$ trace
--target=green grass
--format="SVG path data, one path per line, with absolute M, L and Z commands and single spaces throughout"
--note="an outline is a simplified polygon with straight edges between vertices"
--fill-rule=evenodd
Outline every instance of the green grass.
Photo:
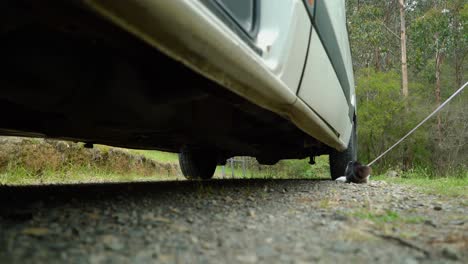
M 284 179 L 297 178 L 302 179 L 319 178 L 328 179 L 330 178 L 329 173 L 328 156 L 316 157 L 316 163 L 313 167 L 308 163 L 308 159 L 298 160 L 284 160 L 273 166 L 262 166 L 262 170 L 258 170 L 256 165 L 255 168 L 246 168 L 245 177 L 244 176 L 241 163 L 236 163 L 234 167 L 234 178 L 253 178 L 276 179 Z M 129 150 L 132 154 L 142 155 L 153 160 L 164 163 L 178 163 L 178 156 L 176 153 L 172 153 L 160 151 L 142 150 Z M 225 165 L 225 178 L 232 178 L 232 169 L 229 163 Z M 215 173 L 215 178 L 222 178 L 222 166 L 217 166 Z M 103 149 L 107 149 L 107 146 L 102 146 L 98 146 Z
M 425 218 L 424 218 L 420 216 L 403 216 L 394 211 L 388 210 L 384 211 L 386 212 L 380 213 L 375 213 L 368 211 L 360 211 L 352 213 L 351 215 L 358 218 L 370 220 L 376 223 L 382 224 L 383 223 L 402 223 L 415 224 L 420 223 L 425 221 Z
M 434 194 L 438 194 L 446 196 L 468 198 L 468 176 L 456 177 L 444 177 L 440 178 L 419 176 L 417 175 L 412 175 L 406 178 L 404 174 L 402 178 L 391 178 L 384 176 L 379 176 L 373 177 L 373 180 L 383 180 L 387 182 L 398 184 L 408 185 L 415 186 L 427 193 Z
M 22 163 L 13 162 L 0 173 L 0 184 L 29 184 L 52 183 L 99 182 L 109 181 L 110 182 L 175 179 L 181 176 L 156 175 L 164 174 L 164 170 L 157 172 L 147 171 L 135 171 L 134 167 L 129 173 L 128 169 L 124 172 L 122 168 L 115 170 L 112 166 L 108 168 L 94 166 L 91 160 L 86 166 L 68 163 L 60 166 L 53 171 L 46 168 L 49 166 L 33 171 L 20 167 Z M 416 169 L 405 173 L 399 178 L 390 178 L 383 176 L 372 177 L 372 180 L 383 180 L 391 183 L 416 186 L 426 192 L 434 194 L 444 195 L 448 197 L 455 197 L 468 198 L 468 171 L 460 171 L 449 177 L 436 177 L 435 173 L 427 169 Z M 273 166 L 260 166 L 254 162 L 246 168 L 245 178 L 276 179 L 330 179 L 329 168 L 327 156 L 316 157 L 316 164 L 312 166 L 308 164 L 308 159 L 300 160 L 284 160 Z M 146 150 L 128 150 L 131 154 L 142 155 L 149 159 L 162 163 L 178 164 L 178 155 L 174 153 Z M 236 163 L 234 169 L 234 178 L 244 178 L 241 164 Z M 225 167 L 225 178 L 231 178 L 232 170 L 228 163 Z M 218 166 L 215 173 L 216 178 L 222 178 L 222 166 Z M 109 151 L 112 147 L 101 145 L 95 146 L 103 152 Z M 35 153 L 31 156 L 35 160 L 39 159 L 41 153 Z M 42 159 L 49 161 L 48 153 L 44 152 Z M 24 159 L 31 158 L 25 155 Z M 76 149 L 77 154 L 81 153 Z M 40 144 L 33 142 L 30 144 Z
M 393 211 L 388 210 L 381 214 L 378 214 L 366 211 L 361 211 L 353 213 L 352 215 L 361 219 L 367 219 L 377 223 L 385 223 L 394 222 L 400 219 L 400 217 L 398 213 Z
M 163 163 L 178 163 L 178 155 L 177 153 L 173 153 L 155 150 L 147 150 L 129 149 L 125 149 L 127 150 L 131 153 L 137 155 L 141 155 L 149 159 L 150 159 Z M 105 145 L 96 145 L 94 146 L 100 149 L 100 150 L 107 151 L 112 147 Z
M 147 158 L 164 163 L 178 163 L 178 156 L 176 153 L 172 153 L 160 151 L 146 150 L 129 150 L 130 152 L 131 153 L 139 155 L 142 155 Z
M 81 168 L 65 169 L 61 171 L 54 171 L 48 170 L 44 171 L 39 174 L 35 174 L 25 169 L 20 167 L 7 171 L 9 172 L 0 173 L 0 185 L 28 185 L 51 184 L 62 184 L 85 183 L 117 182 L 127 182 L 172 180 L 176 179 L 174 176 L 158 175 L 157 174 L 144 176 L 136 173 L 115 173 L 102 170 L 95 168 Z

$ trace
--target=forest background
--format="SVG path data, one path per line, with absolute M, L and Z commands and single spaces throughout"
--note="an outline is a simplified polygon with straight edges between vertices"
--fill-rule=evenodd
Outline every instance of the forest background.
M 468 0 L 419 0 L 415 1 L 393 0 L 347 0 L 348 29 L 352 52 L 358 102 L 358 116 L 359 160 L 369 162 L 393 144 L 429 114 L 467 81 L 468 23 Z M 464 91 L 440 112 L 394 150 L 390 152 L 373 167 L 380 172 L 390 169 L 407 171 L 417 169 L 427 171 L 431 174 L 444 175 L 466 175 L 468 160 L 468 93 Z

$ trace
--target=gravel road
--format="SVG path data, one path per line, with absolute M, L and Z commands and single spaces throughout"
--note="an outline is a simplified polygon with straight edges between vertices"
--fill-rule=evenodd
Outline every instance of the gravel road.
M 468 204 L 466 200 L 425 194 L 412 187 L 375 182 L 364 185 L 337 183 L 330 181 L 292 180 L 214 180 L 209 182 L 171 182 L 23 187 L 0 187 L 0 263 L 233 263 L 464 263 L 468 263 Z

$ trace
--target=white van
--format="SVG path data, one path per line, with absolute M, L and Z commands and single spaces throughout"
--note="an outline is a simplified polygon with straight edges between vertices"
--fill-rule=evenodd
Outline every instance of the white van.
M 23 1 L 8 0 L 1 10 L 4 22 L 0 28 L 2 65 L 0 83 L 0 110 L 5 113 L 0 124 L 0 134 L 56 138 L 133 148 L 154 149 L 179 153 L 182 172 L 188 179 L 210 179 L 216 166 L 232 156 L 254 156 L 261 164 L 273 164 L 282 159 L 314 158 L 319 155 L 330 154 L 332 179 L 342 175 L 348 161 L 356 159 L 356 103 L 352 65 L 345 15 L 345 0 L 151 0 Z

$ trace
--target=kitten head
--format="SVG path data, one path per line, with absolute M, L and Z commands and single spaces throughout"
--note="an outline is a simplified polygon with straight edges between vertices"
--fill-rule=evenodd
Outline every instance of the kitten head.
M 352 161 L 354 162 L 349 162 L 347 167 L 346 170 L 346 178 L 348 182 L 359 183 L 367 183 L 369 177 L 372 171 L 372 170 L 369 166 L 363 165 L 356 161 Z
M 358 183 L 367 183 L 369 177 L 372 171 L 372 169 L 368 166 L 359 164 L 359 165 L 355 167 L 355 175 L 358 181 L 361 181 Z

